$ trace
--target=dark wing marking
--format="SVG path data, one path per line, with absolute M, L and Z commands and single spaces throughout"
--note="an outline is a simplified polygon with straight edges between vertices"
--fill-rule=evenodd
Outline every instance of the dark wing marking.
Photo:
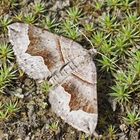
M 62 57 L 61 50 L 59 41 L 59 37 L 58 36 L 51 33 L 45 30 L 40 29 L 42 28 L 33 27 L 35 26 L 30 26 L 29 29 L 29 33 L 28 31 L 30 43 L 28 48 L 26 52 L 29 54 L 31 54 L 33 56 L 39 56 L 43 57 L 44 61 L 44 62 L 47 66 L 50 71 L 52 72 L 56 71 L 56 69 L 64 64 L 63 55 Z
M 97 113 L 97 102 L 96 79 L 96 70 L 94 65 L 91 61 L 91 63 L 87 64 L 83 67 L 78 70 L 78 71 L 73 74 L 72 74 L 71 78 L 70 78 L 63 83 L 62 86 L 66 92 L 67 92 L 71 95 L 70 106 L 71 110 L 76 110 L 81 109 L 85 111 L 85 112 L 92 113 Z
M 27 50 L 30 43 L 29 37 L 28 34 L 29 26 L 26 24 L 19 23 L 16 23 L 9 25 L 8 30 L 9 39 L 12 45 L 13 45 L 13 49 L 17 59 L 16 59 L 18 63 L 20 68 L 31 77 L 35 79 L 43 79 L 47 78 L 50 74 L 50 71 L 49 71 L 47 66 L 44 63 L 44 61 L 42 57 L 38 55 L 39 56 L 32 56 L 29 54 L 25 53 Z

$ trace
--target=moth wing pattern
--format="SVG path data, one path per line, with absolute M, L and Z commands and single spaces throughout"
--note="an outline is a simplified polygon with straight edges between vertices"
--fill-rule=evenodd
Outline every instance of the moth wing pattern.
M 63 64 L 63 60 L 61 60 L 61 57 L 59 51 L 59 36 L 53 34 L 47 31 L 40 28 L 34 26 L 30 26 L 26 24 L 20 23 L 12 23 L 14 24 L 9 25 L 8 29 L 9 39 L 11 43 L 13 46 L 14 52 L 17 58 L 18 63 L 21 69 L 27 73 L 31 78 L 38 79 L 45 79 L 53 72 L 59 67 Z
M 61 35 L 60 39 L 59 43 L 60 41 L 61 50 L 63 57 L 63 58 L 65 62 L 66 63 L 72 60 L 73 59 L 74 59 L 82 55 L 85 56 L 83 55 L 87 54 L 87 52 L 81 45 L 76 42 L 75 42 L 72 40 L 66 38 L 62 36 Z
M 79 44 L 71 40 L 61 36 L 56 35 L 40 28 L 34 26 L 21 23 L 14 23 L 9 25 L 8 29 L 9 39 L 13 47 L 14 52 L 16 56 L 19 67 L 27 74 L 32 78 L 42 80 L 46 79 L 50 77 L 54 78 L 54 82 L 50 84 L 55 85 L 53 90 L 50 91 L 49 96 L 49 100 L 51 104 L 52 110 L 59 116 L 69 124 L 81 131 L 92 135 L 94 131 L 97 124 L 98 113 L 97 112 L 97 100 L 96 77 L 96 69 L 95 65 L 90 56 L 87 50 L 85 49 Z M 52 76 L 56 73 L 55 77 Z
M 64 64 L 68 62 L 72 59 L 78 58 L 81 54 L 83 55 L 87 53 L 85 49 L 82 48 L 82 46 L 72 40 L 68 39 L 64 37 L 59 37 L 59 36 L 37 27 L 21 23 L 14 23 L 10 25 L 9 25 L 8 29 L 9 39 L 13 46 L 14 52 L 17 58 L 18 63 L 22 70 L 26 72 L 31 78 L 38 79 L 45 79 L 54 72 L 59 70 Z
M 96 80 L 96 69 L 94 63 L 91 61 L 85 65 L 75 72 L 70 76 L 60 85 L 49 93 L 49 100 L 51 103 L 52 110 L 59 116 L 74 127 L 86 133 L 91 134 L 94 132 L 97 124 L 98 115 L 97 110 L 97 99 Z

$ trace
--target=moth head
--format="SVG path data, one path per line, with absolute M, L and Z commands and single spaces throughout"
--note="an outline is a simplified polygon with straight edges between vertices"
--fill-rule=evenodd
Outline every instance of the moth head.
M 93 48 L 92 48 L 88 50 L 88 53 L 93 56 L 95 56 L 97 54 L 97 50 Z

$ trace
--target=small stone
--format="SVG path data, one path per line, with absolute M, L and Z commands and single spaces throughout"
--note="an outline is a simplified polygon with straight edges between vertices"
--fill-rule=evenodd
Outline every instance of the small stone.
M 22 93 L 22 88 L 17 88 L 14 95 L 19 98 L 24 98 L 24 95 Z
M 121 132 L 122 131 L 126 133 L 128 132 L 128 127 L 124 124 L 120 125 Z

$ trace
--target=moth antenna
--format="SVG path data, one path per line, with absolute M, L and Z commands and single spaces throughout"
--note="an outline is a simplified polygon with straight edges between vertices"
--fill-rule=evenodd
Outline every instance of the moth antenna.
M 98 51 L 95 49 L 94 48 L 95 48 L 93 44 L 89 38 L 78 28 L 78 30 L 86 39 L 89 43 L 90 43 L 94 50 L 96 50 L 96 51 L 96 53 L 101 55 L 102 56 L 106 58 L 110 61 L 110 60 L 107 56 L 103 54 Z M 111 61 L 111 63 L 112 63 L 120 70 L 122 70 L 118 65 Z M 75 26 L 77 29 L 76 25 L 72 25 Z

